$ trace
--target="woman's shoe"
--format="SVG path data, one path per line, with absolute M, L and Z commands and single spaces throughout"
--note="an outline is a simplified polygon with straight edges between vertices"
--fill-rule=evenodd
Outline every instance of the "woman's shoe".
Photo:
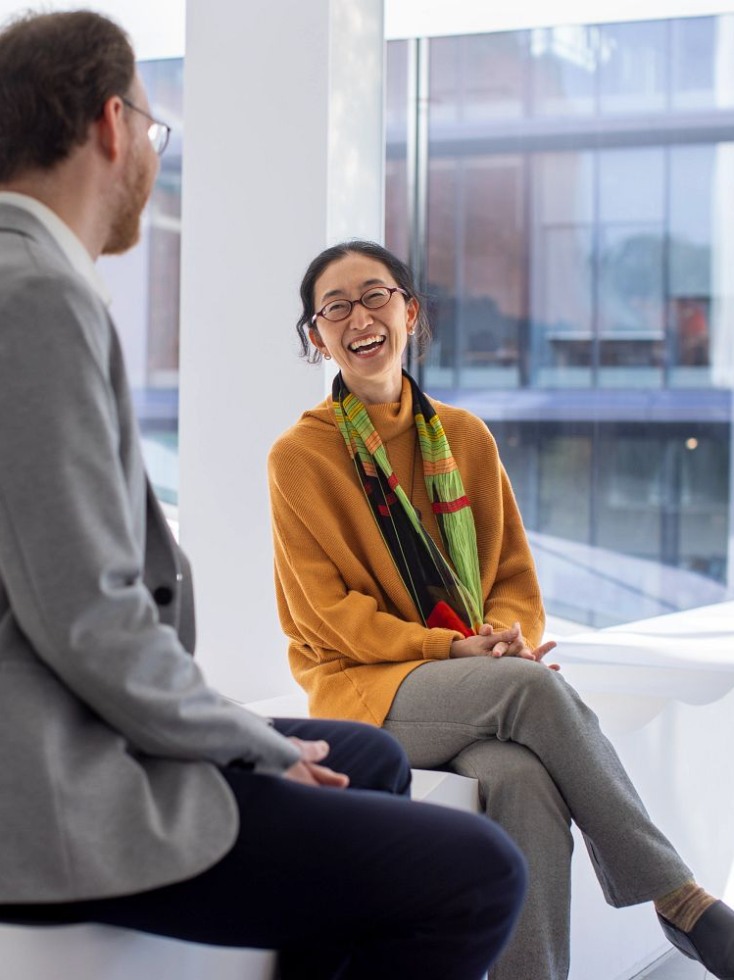
M 680 952 L 704 965 L 707 971 L 720 980 L 734 980 L 734 911 L 721 901 L 717 901 L 704 912 L 690 931 L 685 932 L 675 926 L 658 913 L 658 919 L 667 938 Z

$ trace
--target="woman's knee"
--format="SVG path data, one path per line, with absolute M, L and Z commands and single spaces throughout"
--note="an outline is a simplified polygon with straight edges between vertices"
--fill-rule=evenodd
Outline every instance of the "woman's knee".
M 548 827 L 548 817 L 568 829 L 571 821 L 570 811 L 556 784 L 541 761 L 532 751 L 517 743 L 495 739 L 488 739 L 476 742 L 460 753 L 452 762 L 451 768 L 460 775 L 472 776 L 478 780 L 481 804 L 489 816 L 501 820 L 505 826 L 515 826 L 531 814 Z

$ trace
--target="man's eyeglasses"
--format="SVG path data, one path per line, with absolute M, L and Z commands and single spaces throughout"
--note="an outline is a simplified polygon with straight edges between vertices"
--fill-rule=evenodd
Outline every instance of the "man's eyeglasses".
M 355 305 L 359 304 L 370 310 L 375 310 L 386 306 L 396 292 L 401 293 L 407 300 L 409 296 L 407 291 L 399 287 L 371 287 L 362 294 L 360 298 L 353 301 L 345 299 L 337 299 L 327 304 L 320 310 L 312 316 L 310 323 L 314 325 L 319 316 L 331 322 L 338 322 L 347 318 L 351 313 Z
M 137 106 L 124 96 L 120 96 L 123 103 L 129 108 L 147 118 L 151 124 L 148 129 L 148 137 L 155 151 L 159 156 L 163 154 L 168 144 L 171 130 L 171 127 L 167 124 L 154 119 L 149 113 Z

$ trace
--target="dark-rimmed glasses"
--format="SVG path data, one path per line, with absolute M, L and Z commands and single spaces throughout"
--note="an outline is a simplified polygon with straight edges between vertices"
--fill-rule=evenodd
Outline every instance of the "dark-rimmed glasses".
M 147 118 L 151 124 L 148 128 L 148 137 L 157 155 L 162 155 L 168 144 L 171 131 L 171 127 L 167 124 L 157 120 L 146 111 L 137 106 L 126 97 L 120 96 L 123 103 L 129 108 Z
M 409 296 L 407 291 L 399 287 L 379 287 L 369 287 L 357 300 L 337 299 L 330 302 L 312 316 L 310 322 L 313 326 L 319 316 L 331 322 L 338 322 L 347 318 L 351 313 L 355 305 L 359 304 L 369 310 L 380 309 L 388 304 L 394 293 L 399 292 L 408 300 Z

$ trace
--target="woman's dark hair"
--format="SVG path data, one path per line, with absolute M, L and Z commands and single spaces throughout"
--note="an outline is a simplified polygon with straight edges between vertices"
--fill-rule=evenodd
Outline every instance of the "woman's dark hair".
M 314 305 L 314 287 L 317 280 L 332 263 L 352 254 L 359 254 L 378 261 L 387 268 L 398 286 L 407 292 L 409 298 L 413 298 L 419 303 L 419 313 L 415 328 L 415 338 L 419 356 L 425 352 L 431 337 L 430 325 L 414 283 L 413 275 L 409 267 L 381 245 L 373 242 L 361 240 L 349 240 L 330 247 L 321 252 L 310 264 L 303 278 L 300 288 L 300 296 L 302 304 L 302 313 L 297 323 L 297 330 L 301 346 L 301 355 L 311 363 L 318 363 L 321 359 L 321 353 L 310 344 L 308 333 L 311 319 L 316 311 Z
M 100 116 L 106 101 L 113 95 L 125 96 L 129 91 L 135 75 L 134 53 L 126 33 L 111 20 L 90 10 L 40 14 L 30 14 L 14 20 L 0 30 L 0 182 L 7 182 L 27 171 L 49 169 L 66 158 L 73 149 L 86 141 L 91 123 Z

